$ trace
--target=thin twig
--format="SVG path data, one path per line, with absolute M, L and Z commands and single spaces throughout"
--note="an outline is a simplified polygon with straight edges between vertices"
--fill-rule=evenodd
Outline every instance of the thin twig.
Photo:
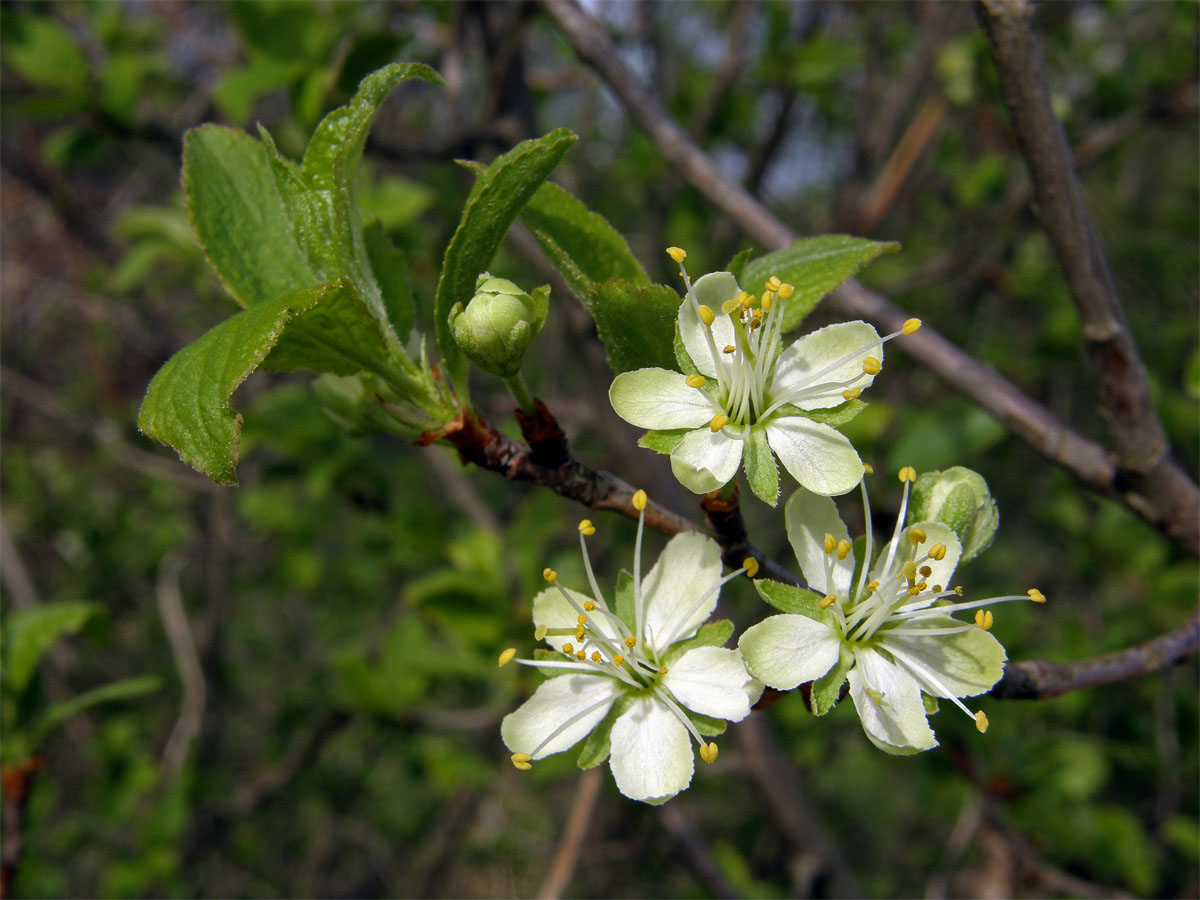
M 182 599 L 179 578 L 183 563 L 180 556 L 172 554 L 163 558 L 159 566 L 156 599 L 166 635 L 182 682 L 183 692 L 179 716 L 163 750 L 162 761 L 164 776 L 169 779 L 174 777 L 182 770 L 192 744 L 200 734 L 207 697 L 207 686 L 200 658 Z
M 914 118 L 896 146 L 864 200 L 855 229 L 859 234 L 869 234 L 888 212 L 916 163 L 945 118 L 948 109 L 946 101 L 940 97 L 933 97 L 925 104 Z
M 660 820 L 663 826 L 680 847 L 697 877 L 714 897 L 730 900 L 739 896 L 714 860 L 712 851 L 708 846 L 701 833 L 693 824 L 694 817 L 688 815 L 682 801 L 677 800 L 661 807 Z
M 570 804 L 570 810 L 561 840 L 537 895 L 542 900 L 557 900 L 569 883 L 578 861 L 583 842 L 595 808 L 603 773 L 603 768 L 595 767 L 582 773 L 578 781 L 575 795 Z
M 1167 438 L 1154 406 L 1147 373 L 1134 343 L 1101 241 L 1087 207 L 1064 129 L 1052 108 L 1040 54 L 1030 26 L 1034 8 L 1023 0 L 981 0 L 975 7 L 991 48 L 992 56 L 1035 189 L 1038 213 L 1064 272 L 1083 327 L 1083 336 L 1099 387 L 1099 400 L 1117 456 L 1120 480 L 1143 496 L 1162 518 L 1158 525 L 1195 553 L 1200 543 L 1200 489 L 1170 454 Z

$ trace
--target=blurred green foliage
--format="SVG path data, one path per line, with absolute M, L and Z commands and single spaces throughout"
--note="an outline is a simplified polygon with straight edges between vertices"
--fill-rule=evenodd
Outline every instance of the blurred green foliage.
M 268 376 L 243 388 L 242 488 L 219 490 L 137 435 L 132 422 L 146 382 L 170 354 L 234 310 L 191 241 L 177 186 L 182 131 L 203 121 L 268 128 L 294 157 L 323 113 L 348 99 L 361 75 L 397 57 L 429 62 L 450 81 L 444 93 L 385 106 L 367 147 L 360 198 L 409 261 L 419 320 L 431 310 L 441 259 L 471 184 L 453 158 L 489 161 L 518 141 L 564 125 L 581 137 L 554 177 L 616 226 L 653 280 L 674 284 L 665 245 L 685 246 L 694 272 L 722 266 L 749 242 L 676 174 L 583 69 L 537 9 L 517 4 L 266 3 L 160 5 L 28 1 L 0 9 L 4 207 L 3 411 L 4 637 L 8 648 L 25 609 L 97 609 L 83 633 L 64 637 L 41 662 L 20 707 L 5 694 L 5 765 L 15 744 L 9 709 L 40 715 L 108 683 L 156 677 L 159 691 L 68 718 L 36 748 L 46 763 L 29 778 L 17 896 L 465 896 L 533 894 L 542 882 L 576 795 L 572 753 L 517 774 L 499 742 L 498 720 L 532 690 L 538 675 L 494 666 L 500 647 L 532 647 L 528 605 L 548 564 L 569 584 L 583 581 L 573 535 L 580 508 L 467 467 L 446 451 L 344 436 L 297 377 Z M 864 277 L 1089 435 L 1103 436 L 1073 304 L 1030 204 L 1030 190 L 982 39 L 966 6 L 724 3 L 594 6 L 640 73 L 724 169 L 761 194 L 800 234 L 845 231 L 903 243 Z M 985 738 L 950 708 L 935 723 L 944 747 L 912 759 L 889 759 L 870 747 L 848 705 L 817 722 L 794 695 L 762 714 L 805 792 L 865 895 L 1074 895 L 1083 890 L 1192 897 L 1200 890 L 1196 662 L 1175 670 L 1036 703 L 982 702 L 993 724 Z M 1036 18 L 1053 90 L 1175 453 L 1195 473 L 1200 429 L 1196 309 L 1198 209 L 1196 4 L 1046 4 Z M 1051 599 L 1046 608 L 1003 608 L 995 628 L 1013 658 L 1068 660 L 1123 648 L 1180 625 L 1197 601 L 1197 565 L 1123 508 L 1091 496 L 919 366 L 894 352 L 867 408 L 846 430 L 876 468 L 969 466 L 985 475 L 1002 514 L 995 544 L 961 573 L 978 597 L 1038 585 Z M 733 727 L 715 769 L 706 767 L 678 800 L 692 843 L 658 811 L 624 803 L 605 782 L 569 892 L 578 895 L 778 897 L 829 892 L 822 862 L 778 825 L 746 767 Z M 533 388 L 564 421 L 581 460 L 613 469 L 685 513 L 693 501 L 606 406 L 609 371 L 587 315 L 556 286 L 546 327 L 524 368 Z M 165 634 L 159 599 L 172 557 L 207 693 L 195 736 L 175 768 L 164 757 L 191 685 Z M 859 217 L 901 135 L 928 102 L 947 109 L 878 222 L 860 229 Z M 628 555 L 633 525 L 600 516 L 593 560 L 609 584 Z M 544 282 L 546 269 L 510 240 L 490 268 L 525 285 Z M 746 508 L 752 539 L 784 561 L 787 542 L 770 510 Z M 721 611 L 745 628 L 766 610 L 747 586 L 730 585 Z M 474 394 L 483 412 L 508 429 L 510 406 L 497 381 L 478 377 Z M 876 491 L 879 523 L 894 517 L 895 491 Z M 689 855 L 699 845 L 726 887 Z

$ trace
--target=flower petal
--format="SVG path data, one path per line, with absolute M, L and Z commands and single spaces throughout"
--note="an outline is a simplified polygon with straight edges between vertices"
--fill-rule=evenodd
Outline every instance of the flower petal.
M 761 692 L 761 688 L 749 674 L 740 654 L 736 650 L 707 646 L 689 651 L 673 664 L 661 682 L 681 704 L 698 713 L 731 721 L 739 721 L 749 715 L 751 704 Z
M 619 374 L 610 386 L 609 397 L 615 411 L 629 423 L 639 427 L 653 429 L 694 428 L 708 423 L 716 413 L 703 391 L 688 386 L 682 374 L 658 368 L 646 368 Z
M 705 427 L 687 433 L 671 453 L 672 472 L 680 483 L 695 493 L 706 493 L 724 485 L 735 476 L 742 457 L 743 441 L 720 432 L 714 433 L 709 428 Z
M 504 717 L 501 727 L 501 736 L 506 746 L 513 752 L 530 753 L 554 731 L 575 717 L 580 716 L 532 757 L 538 759 L 566 750 L 586 736 L 604 717 L 621 690 L 621 685 L 615 679 L 600 675 L 575 674 L 550 678 L 540 685 L 531 698 L 515 711 Z M 585 713 L 592 706 L 597 707 Z
M 800 416 L 772 417 L 767 424 L 768 442 L 788 472 L 804 487 L 815 493 L 830 496 L 848 492 L 859 483 L 863 475 L 862 463 L 857 453 L 846 437 L 831 427 Z
M 941 697 L 966 697 L 979 695 L 991 689 L 1003 674 L 1007 651 L 994 636 L 980 628 L 973 627 L 961 633 L 924 636 L 911 634 L 899 635 L 883 632 L 885 649 L 892 653 L 897 662 L 909 670 L 920 683 L 924 692 Z M 933 615 L 903 623 L 904 630 L 952 628 L 966 624 L 949 616 Z M 941 685 L 935 685 L 922 675 L 922 669 L 932 672 Z
M 738 645 L 748 670 L 758 679 L 777 690 L 790 690 L 805 682 L 816 680 L 830 670 L 839 658 L 840 639 L 837 633 L 828 625 L 803 615 L 785 614 L 770 617 L 748 629 L 739 640 Z
M 713 358 L 713 352 L 705 335 L 707 328 L 700 321 L 691 300 L 685 299 L 679 308 L 678 319 L 681 339 L 688 354 L 699 371 L 711 379 L 717 376 L 717 362 Z M 734 342 L 734 327 L 728 316 L 720 314 L 719 305 L 714 307 L 715 319 L 711 328 L 714 346 L 719 354 L 721 348 Z M 722 359 L 719 363 L 724 371 L 728 371 L 730 363 Z
M 697 603 L 721 578 L 720 549 L 713 540 L 702 534 L 692 532 L 677 535 L 671 539 L 643 582 L 642 588 L 646 603 L 645 640 L 660 655 L 670 644 L 691 637 L 711 614 L 717 604 L 719 591 L 714 591 L 697 607 Z
M 680 720 L 662 702 L 651 696 L 639 697 L 617 720 L 612 729 L 610 765 L 617 785 L 622 794 L 632 799 L 661 804 L 689 786 L 694 770 L 694 761 L 687 730 Z
M 928 723 L 919 685 L 904 669 L 888 661 L 872 648 L 856 647 L 855 664 L 848 675 L 850 694 L 867 735 L 877 747 L 893 754 L 915 753 L 938 745 Z
M 776 367 L 772 390 L 773 400 L 789 394 L 789 402 L 808 410 L 834 407 L 844 402 L 842 391 L 848 387 L 864 389 L 872 384 L 874 376 L 863 373 L 863 361 L 868 355 L 883 363 L 883 346 L 875 329 L 865 322 L 856 321 L 826 326 L 799 339 L 781 354 Z M 818 375 L 820 371 L 840 360 L 845 360 L 832 370 Z
M 535 627 L 544 625 L 553 629 L 563 628 L 576 629 L 579 611 L 568 602 L 557 587 L 549 587 L 538 593 L 533 600 L 533 620 Z M 569 635 L 547 635 L 546 642 L 556 650 L 561 650 L 564 643 L 573 642 L 575 637 Z M 592 598 L 588 595 L 568 588 L 564 588 L 580 608 Z
M 808 586 L 818 593 L 832 594 L 843 599 L 848 598 L 855 565 L 855 558 L 852 550 L 843 561 L 834 554 L 826 554 L 824 544 L 825 534 L 832 534 L 837 541 L 849 540 L 848 529 L 841 520 L 834 502 L 827 496 L 819 495 L 801 487 L 790 497 L 785 506 L 785 518 L 788 537 Z
M 941 585 L 949 590 L 954 572 L 962 553 L 962 547 L 954 531 L 945 524 L 934 521 L 913 523 L 909 528 L 916 527 L 926 532 L 926 540 L 915 547 L 905 532 L 901 533 L 898 551 L 887 571 L 883 570 L 892 546 L 891 540 L 883 547 L 871 572 L 871 578 L 885 584 L 891 583 L 905 561 L 917 559 L 927 556 L 928 550 L 939 542 L 947 547 L 943 560 L 926 559 L 921 565 L 930 567 L 931 574 L 923 578 L 929 586 Z M 933 603 L 932 599 L 922 605 Z

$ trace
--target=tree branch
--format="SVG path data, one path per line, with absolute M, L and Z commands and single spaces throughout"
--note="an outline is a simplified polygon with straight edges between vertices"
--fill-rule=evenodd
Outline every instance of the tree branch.
M 1072 472 L 1081 483 L 1102 495 L 1119 500 L 1194 555 L 1200 555 L 1200 531 L 1195 527 L 1197 502 L 1181 507 L 1180 497 L 1142 490 L 1142 483 L 1123 480 L 1103 447 L 1075 432 L 1009 382 L 927 326 L 898 345 L 901 350 L 935 371 L 1050 459 Z M 580 57 L 603 79 L 663 154 L 701 192 L 754 239 L 774 250 L 794 241 L 794 233 L 754 197 L 722 175 L 709 157 L 691 141 L 624 63 L 606 33 L 572 0 L 542 0 L 542 6 Z M 909 314 L 852 280 L 834 292 L 829 301 L 841 313 L 860 316 L 893 331 Z M 1181 527 L 1190 510 L 1192 528 Z
M 1030 25 L 1034 8 L 1022 0 L 980 0 L 975 9 L 989 41 L 1002 88 L 1035 188 L 1038 213 L 1062 267 L 1082 323 L 1083 338 L 1098 382 L 1101 412 L 1106 419 L 1118 462 L 1118 481 L 1145 498 L 1156 525 L 1192 551 L 1200 544 L 1200 490 L 1171 456 L 1165 432 L 1155 410 L 1146 371 L 1133 340 L 1100 239 L 1086 204 L 1063 127 L 1052 109 L 1039 52 Z

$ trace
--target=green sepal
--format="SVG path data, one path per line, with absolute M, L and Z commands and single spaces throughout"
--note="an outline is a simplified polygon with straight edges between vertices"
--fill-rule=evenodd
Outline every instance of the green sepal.
M 647 431 L 638 441 L 638 446 L 647 449 L 664 454 L 670 454 L 690 431 L 695 429 L 680 428 L 667 430 Z
M 804 410 L 793 404 L 783 404 L 774 415 L 779 416 L 800 416 L 834 427 L 838 427 L 851 421 L 869 405 L 863 400 L 854 399 L 845 401 L 837 406 L 831 408 L 814 410 Z
M 780 488 L 778 466 L 767 440 L 765 427 L 755 426 L 750 429 L 749 434 L 744 443 L 744 466 L 748 482 L 752 491 L 759 499 L 773 507 L 777 505 Z
M 657 284 L 641 286 L 622 280 L 611 280 L 594 285 L 588 305 L 596 324 L 598 335 L 605 346 L 608 363 L 613 372 L 617 374 L 642 368 L 655 367 L 672 370 L 675 362 L 674 333 L 680 299 L 673 289 Z
M 623 568 L 618 574 L 615 592 L 615 613 L 625 624 L 631 633 L 635 631 L 636 621 L 636 616 L 633 575 Z
M 725 645 L 733 634 L 734 628 L 733 624 L 730 620 L 721 619 L 702 625 L 694 636 L 686 640 L 678 642 L 672 645 L 661 661 L 662 665 L 670 666 L 688 652 L 699 647 L 712 646 L 721 647 Z
M 803 615 L 815 620 L 832 625 L 835 617 L 831 611 L 821 609 L 819 604 L 822 596 L 809 590 L 765 579 L 757 579 L 753 582 L 760 596 L 765 602 L 784 613 Z
M 821 299 L 883 253 L 894 253 L 900 249 L 897 242 L 881 242 L 845 235 L 825 235 L 797 241 L 787 247 L 753 260 L 744 267 L 741 283 L 744 290 L 760 296 L 772 274 L 795 286 L 794 294 L 788 300 L 781 329 L 786 332 L 796 328 Z
M 729 723 L 725 720 L 701 714 L 682 706 L 685 714 L 702 736 L 712 737 L 721 735 L 725 732 Z
M 611 749 L 611 732 L 616 721 L 630 706 L 635 698 L 628 694 L 621 694 L 615 701 L 606 715 L 587 737 L 584 742 L 577 760 L 577 766 L 582 770 L 590 769 L 604 762 L 609 756 Z
M 922 692 L 922 700 L 927 715 L 931 715 L 936 714 L 939 710 L 939 701 L 937 697 Z
M 729 272 L 738 282 L 740 286 L 742 279 L 746 265 L 753 253 L 753 248 L 745 248 L 733 257 L 724 270 Z
M 810 693 L 810 709 L 816 716 L 822 716 L 829 712 L 837 703 L 848 674 L 855 662 L 853 652 L 844 643 L 839 647 L 839 659 L 828 672 L 812 682 Z
M 540 660 L 562 662 L 567 660 L 567 656 L 558 651 L 540 647 L 534 649 L 531 656 L 534 660 Z M 548 678 L 580 673 L 576 670 L 556 667 L 543 667 L 538 666 L 536 671 Z
M 679 330 L 678 321 L 675 324 L 673 343 L 673 354 L 678 370 L 685 375 L 701 374 L 698 369 L 687 352 Z

